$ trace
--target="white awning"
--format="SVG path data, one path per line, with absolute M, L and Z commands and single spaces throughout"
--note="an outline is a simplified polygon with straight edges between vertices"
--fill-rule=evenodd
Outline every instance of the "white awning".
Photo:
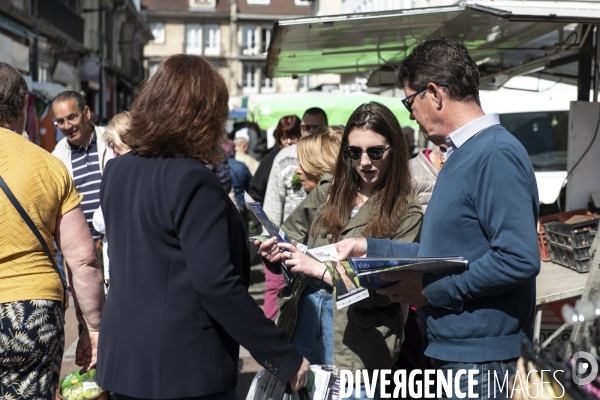
M 550 73 L 553 68 L 562 69 L 556 76 L 565 75 L 565 79 L 569 78 L 568 71 L 564 71 L 564 65 L 576 63 L 580 45 L 591 30 L 584 29 L 584 24 L 600 24 L 600 2 L 554 1 L 515 1 L 469 0 L 454 6 L 304 18 L 276 22 L 267 58 L 267 77 L 276 77 L 333 73 L 357 73 L 365 75 L 379 70 L 397 66 L 398 62 L 418 43 L 440 36 L 450 37 L 465 44 L 480 68 L 482 89 L 498 88 L 512 77 L 546 69 Z

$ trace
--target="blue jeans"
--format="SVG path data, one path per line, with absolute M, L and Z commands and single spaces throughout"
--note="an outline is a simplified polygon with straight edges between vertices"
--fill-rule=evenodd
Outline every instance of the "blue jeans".
M 333 309 L 332 288 L 325 284 L 316 280 L 312 280 L 300 296 L 297 313 L 298 316 L 295 329 L 291 339 L 291 343 L 298 352 L 312 364 L 317 365 L 333 365 L 334 361 L 333 318 Z
M 333 295 L 331 287 L 316 280 L 312 280 L 301 295 L 298 306 L 298 317 L 295 329 L 290 342 L 298 352 L 309 361 L 311 365 L 334 365 Z M 378 400 L 380 396 L 379 384 L 377 384 L 374 397 L 368 397 L 362 384 L 360 396 L 355 396 L 354 390 L 348 400 Z
M 508 394 L 510 377 L 515 374 L 517 359 L 500 362 L 476 363 L 444 362 L 437 360 L 435 362 L 437 369 L 441 369 L 447 378 L 447 371 L 452 371 L 452 379 L 459 370 L 468 370 L 460 378 L 460 390 L 468 398 L 468 390 L 469 370 L 478 370 L 478 374 L 473 375 L 474 379 L 477 383 L 473 389 L 474 394 L 480 398 L 510 399 Z M 454 384 L 451 385 L 452 396 L 446 397 L 446 393 L 443 389 L 441 398 L 448 399 L 460 399 L 456 395 Z

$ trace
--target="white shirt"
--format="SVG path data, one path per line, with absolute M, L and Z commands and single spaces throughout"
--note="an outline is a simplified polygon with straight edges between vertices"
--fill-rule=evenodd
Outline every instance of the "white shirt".
M 477 135 L 477 134 L 491 126 L 500 124 L 499 115 L 495 113 L 487 114 L 474 120 L 451 133 L 445 139 L 447 146 L 445 154 L 446 161 L 451 156 L 453 151 L 459 148 L 471 138 Z

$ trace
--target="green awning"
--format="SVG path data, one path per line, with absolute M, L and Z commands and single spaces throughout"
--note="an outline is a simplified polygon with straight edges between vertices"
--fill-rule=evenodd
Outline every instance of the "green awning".
M 409 114 L 401 102 L 401 98 L 363 94 L 338 94 L 316 93 L 312 95 L 311 93 L 299 96 L 259 100 L 255 105 L 250 105 L 248 118 L 258 123 L 261 129 L 267 129 L 277 125 L 280 118 L 287 115 L 295 115 L 301 118 L 305 111 L 312 107 L 320 107 L 327 113 L 329 125 L 340 124 L 345 125 L 353 111 L 362 104 L 374 101 L 386 105 L 398 119 L 401 126 L 409 125 L 416 128 L 417 124 L 409 119 Z

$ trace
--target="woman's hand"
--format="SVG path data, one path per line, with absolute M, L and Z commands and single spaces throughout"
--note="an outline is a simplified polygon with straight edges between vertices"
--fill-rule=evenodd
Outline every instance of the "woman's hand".
M 276 263 L 280 261 L 282 257 L 280 248 L 277 245 L 277 238 L 278 237 L 274 236 L 269 239 L 262 244 L 259 240 L 255 240 L 255 244 L 259 249 L 261 256 L 268 261 L 272 263 Z
M 291 272 L 304 274 L 306 276 L 315 277 L 313 278 L 321 279 L 326 268 L 322 263 L 304 254 L 293 245 L 288 243 L 281 243 L 277 245 L 282 249 L 282 257 L 285 261 L 285 265 L 291 268 Z
M 303 358 L 303 361 L 299 369 L 295 375 L 289 383 L 290 386 L 293 392 L 297 392 L 300 389 L 306 386 L 307 380 L 307 374 L 309 370 L 309 361 L 305 358 Z

